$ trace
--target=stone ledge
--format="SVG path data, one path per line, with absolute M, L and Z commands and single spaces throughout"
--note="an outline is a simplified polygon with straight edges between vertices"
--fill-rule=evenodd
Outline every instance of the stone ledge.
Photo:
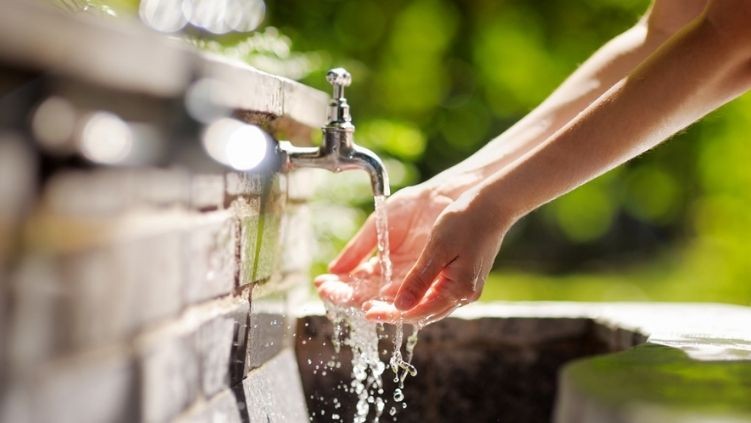
M 67 14 L 43 3 L 18 0 L 8 0 L 0 17 L 0 56 L 4 62 L 43 71 L 53 71 L 58 74 L 83 80 L 103 87 L 146 94 L 158 97 L 180 97 L 195 77 L 215 78 L 232 86 L 216 101 L 231 109 L 251 111 L 283 118 L 281 123 L 295 122 L 297 126 L 310 128 L 322 126 L 325 120 L 327 97 L 324 93 L 293 81 L 257 70 L 245 64 L 199 53 L 182 43 L 146 28 L 132 21 L 94 17 L 83 14 Z
M 407 382 L 405 392 L 409 407 L 397 415 L 402 422 L 435 421 L 486 421 L 547 422 L 553 417 L 557 423 L 751 422 L 751 308 L 717 304 L 604 303 L 540 303 L 477 303 L 458 310 L 452 317 L 424 328 L 414 354 L 419 375 Z M 330 346 L 331 328 L 319 303 L 299 308 L 297 352 L 309 406 L 312 411 L 327 407 L 314 399 L 331 391 L 340 380 L 349 380 L 347 365 L 323 378 L 313 372 L 315 365 L 330 359 L 333 353 Z M 339 358 L 346 364 L 347 354 Z

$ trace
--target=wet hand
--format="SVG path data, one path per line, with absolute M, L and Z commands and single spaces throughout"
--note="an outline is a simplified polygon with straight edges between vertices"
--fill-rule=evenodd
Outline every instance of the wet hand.
M 393 272 L 391 285 L 381 287 L 382 281 L 381 269 L 376 258 L 372 257 L 377 241 L 375 216 L 371 215 L 360 230 L 352 239 L 341 253 L 329 266 L 330 274 L 322 275 L 315 279 L 319 294 L 324 300 L 347 306 L 359 306 L 366 301 L 376 299 L 390 300 L 394 298 L 402 280 L 415 262 L 428 240 L 431 228 L 440 214 L 453 200 L 449 197 L 426 185 L 418 185 L 400 191 L 388 199 L 386 207 L 389 224 L 389 241 Z
M 460 306 L 479 298 L 485 281 L 500 247 L 503 236 L 511 224 L 499 211 L 483 203 L 475 190 L 468 192 L 444 209 L 436 221 L 415 263 L 406 274 L 398 289 L 393 303 L 386 301 L 368 301 L 363 306 L 369 319 L 385 321 L 395 321 L 400 319 L 421 324 L 426 324 L 444 317 Z

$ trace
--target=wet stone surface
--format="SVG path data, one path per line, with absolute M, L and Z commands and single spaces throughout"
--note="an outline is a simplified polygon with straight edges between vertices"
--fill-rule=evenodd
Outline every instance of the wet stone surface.
M 421 330 L 413 362 L 418 370 L 417 376 L 406 379 L 404 392 L 406 407 L 391 398 L 395 388 L 390 371 L 384 373 L 386 410 L 395 407 L 398 422 L 457 422 L 461 421 L 494 422 L 550 422 L 553 411 L 557 374 L 562 365 L 577 358 L 610 352 L 610 347 L 595 329 L 598 325 L 587 318 L 554 319 L 540 318 L 479 319 L 469 320 L 449 318 Z M 321 316 L 309 316 L 300 320 L 298 325 L 297 354 L 308 406 L 314 421 L 331 421 L 330 416 L 337 414 L 346 422 L 354 413 L 354 395 L 343 391 L 351 379 L 350 354 L 346 350 L 337 356 L 331 345 L 332 328 L 327 319 Z M 382 358 L 388 357 L 393 346 L 381 343 Z M 325 366 L 332 359 L 342 362 L 340 368 Z M 385 412 L 382 421 L 392 421 Z

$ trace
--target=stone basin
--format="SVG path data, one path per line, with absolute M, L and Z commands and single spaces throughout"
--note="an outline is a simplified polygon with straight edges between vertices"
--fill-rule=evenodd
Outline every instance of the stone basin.
M 413 362 L 418 369 L 418 376 L 406 380 L 405 395 L 408 406 L 397 414 L 398 422 L 543 422 L 576 423 L 601 422 L 751 422 L 751 308 L 716 304 L 601 303 L 487 303 L 472 305 L 459 310 L 451 317 L 431 325 L 421 331 Z M 311 421 L 330 421 L 334 412 L 348 422 L 355 411 L 353 398 L 336 387 L 350 381 L 349 355 L 345 351 L 341 357 L 342 367 L 325 372 L 315 371 L 315 365 L 330 360 L 334 353 L 331 342 L 332 326 L 322 313 L 312 313 L 300 318 L 297 325 L 296 352 Z M 393 388 L 388 370 L 385 376 L 387 400 Z M 339 397 L 341 408 L 335 409 L 332 397 Z M 387 409 L 396 403 L 388 401 Z

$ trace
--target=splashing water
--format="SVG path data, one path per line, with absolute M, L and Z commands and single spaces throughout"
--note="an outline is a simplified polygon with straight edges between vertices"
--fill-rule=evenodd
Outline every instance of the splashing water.
M 363 312 L 357 308 L 337 306 L 327 303 L 327 314 L 334 325 L 333 344 L 336 353 L 340 351 L 341 345 L 352 349 L 352 380 L 349 391 L 357 396 L 356 413 L 353 420 L 356 423 L 365 423 L 370 415 L 374 416 L 373 422 L 379 421 L 385 409 L 386 401 L 383 397 L 384 392 L 382 378 L 386 365 L 380 359 L 378 352 L 378 343 L 387 336 L 380 329 L 380 324 L 366 320 Z M 404 335 L 404 323 L 400 321 L 395 325 L 394 348 L 388 364 L 394 374 L 394 380 L 398 385 L 393 394 L 393 401 L 402 403 L 402 408 L 406 408 L 404 401 L 404 381 L 408 375 L 414 377 L 417 373 L 416 368 L 410 363 L 417 340 L 418 327 L 414 327 L 406 342 L 405 349 L 406 356 L 402 356 L 402 346 Z M 377 247 L 382 277 L 379 289 L 391 283 L 393 270 L 389 252 L 388 222 L 386 210 L 386 196 L 375 196 L 375 214 L 377 238 Z M 391 407 L 388 414 L 394 417 L 397 408 Z
M 400 403 L 403 399 L 403 383 L 407 375 L 416 376 L 417 372 L 416 368 L 410 363 L 412 356 L 413 350 L 417 340 L 417 328 L 415 327 L 409 340 L 414 339 L 411 346 L 408 339 L 406 350 L 408 355 L 406 361 L 401 352 L 404 334 L 404 324 L 401 320 L 395 324 L 394 349 L 389 364 L 395 376 L 394 381 L 399 384 L 399 388 L 395 389 L 394 400 Z M 388 217 L 386 207 L 386 196 L 375 196 L 375 211 L 377 239 L 378 240 L 377 247 L 379 255 L 383 278 L 381 287 L 388 285 L 392 282 L 392 263 L 390 259 L 389 237 L 388 230 Z
M 353 393 L 357 396 L 355 423 L 365 423 L 372 407 L 374 407 L 375 421 L 379 419 L 383 411 L 384 401 L 380 396 L 379 392 L 383 392 L 382 374 L 384 373 L 386 366 L 380 359 L 378 352 L 378 338 L 377 324 L 366 320 L 362 311 L 351 307 L 340 307 L 328 304 L 328 314 L 335 327 L 333 341 L 335 350 L 339 350 L 342 345 L 349 347 L 352 352 L 352 380 L 348 392 Z

